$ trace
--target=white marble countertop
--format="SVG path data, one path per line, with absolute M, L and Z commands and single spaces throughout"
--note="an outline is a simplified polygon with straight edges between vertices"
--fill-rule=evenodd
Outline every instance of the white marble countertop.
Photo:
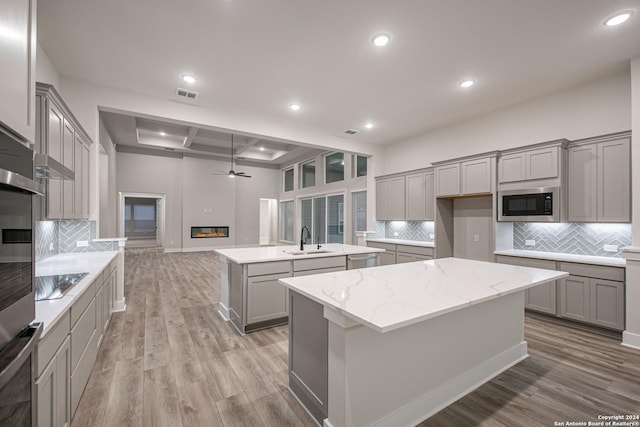
M 382 249 L 360 246 L 337 244 L 322 244 L 319 251 L 331 251 L 315 253 L 317 244 L 305 244 L 305 255 L 293 255 L 291 252 L 299 251 L 299 245 L 277 246 L 267 246 L 243 248 L 215 249 L 215 252 L 238 264 L 266 262 L 302 259 L 310 258 L 329 257 L 384 252 Z
M 321 304 L 332 308 L 346 316 L 381 333 L 407 326 L 457 310 L 567 276 L 569 273 L 454 258 L 443 258 L 434 260 L 359 269 L 278 280 L 281 284 Z
M 501 255 L 521 257 L 542 259 L 556 261 L 562 261 L 580 263 L 606 266 L 625 267 L 626 264 L 625 259 L 621 258 L 613 257 L 591 256 L 571 254 L 547 252 L 511 249 L 509 250 L 501 250 L 493 252 L 496 255 Z
M 395 244 L 406 245 L 416 246 L 423 247 L 431 247 L 431 248 L 435 247 L 434 242 L 425 241 L 405 240 L 401 239 L 385 238 L 367 238 L 367 241 Z
M 35 263 L 36 277 L 43 276 L 85 272 L 90 273 L 74 286 L 61 298 L 53 300 L 35 301 L 36 316 L 34 321 L 43 323 L 42 338 L 49 330 L 71 306 L 75 299 L 83 293 L 93 281 L 97 275 L 101 273 L 117 255 L 118 251 L 107 251 L 103 252 L 91 252 L 59 254 Z

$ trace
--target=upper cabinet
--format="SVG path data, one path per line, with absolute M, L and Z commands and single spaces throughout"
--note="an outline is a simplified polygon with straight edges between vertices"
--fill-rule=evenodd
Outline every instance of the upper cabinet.
M 5 35 L 0 36 L 0 68 L 2 72 L 2 78 L 0 82 L 0 119 L 3 126 L 8 128 L 24 141 L 33 142 L 35 133 L 35 86 L 36 40 L 36 0 L 25 0 L 21 1 L 0 1 L 0 28 Z
M 496 154 L 491 154 L 450 162 L 436 164 L 435 171 L 435 197 L 454 197 L 461 196 L 490 194 L 495 191 L 495 178 Z
M 568 152 L 568 214 L 570 222 L 630 222 L 630 137 L 628 132 L 607 137 L 582 141 L 569 147 Z
M 47 155 L 75 173 L 75 180 L 63 180 L 52 178 L 46 179 L 46 211 L 43 215 L 48 219 L 89 219 L 89 206 L 90 158 L 89 153 L 91 140 L 80 125 L 55 89 L 50 85 L 38 83 L 37 87 L 36 106 L 36 130 L 35 147 L 36 151 Z
M 405 220 L 405 176 L 395 176 L 376 179 L 376 219 L 381 221 L 384 220 Z
M 504 154 L 501 154 L 498 164 L 498 179 L 499 183 L 504 183 L 531 180 L 550 179 L 559 177 L 559 163 L 561 146 L 551 146 L 542 148 Z
M 435 217 L 434 172 L 432 168 L 412 171 L 405 174 L 388 176 L 376 178 L 376 220 L 391 220 L 433 221 Z

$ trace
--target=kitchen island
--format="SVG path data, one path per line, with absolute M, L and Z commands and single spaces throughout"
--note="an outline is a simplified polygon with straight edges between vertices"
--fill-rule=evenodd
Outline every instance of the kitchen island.
M 453 258 L 433 260 L 280 280 L 290 291 L 289 388 L 317 421 L 327 427 L 360 426 L 414 426 L 528 356 L 524 337 L 524 291 L 528 288 L 564 277 L 568 273 Z
M 241 334 L 287 322 L 289 310 L 287 289 L 277 282 L 282 278 L 330 272 L 377 265 L 378 261 L 377 254 L 385 251 L 381 249 L 341 244 L 308 244 L 302 249 L 298 246 L 272 246 L 220 249 L 215 251 L 220 257 L 220 271 L 221 295 L 218 310 L 225 320 L 230 320 L 234 326 Z

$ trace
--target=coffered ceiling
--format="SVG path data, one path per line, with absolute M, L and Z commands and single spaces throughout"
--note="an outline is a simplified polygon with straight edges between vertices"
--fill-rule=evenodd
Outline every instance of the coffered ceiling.
M 121 0 L 59 0 L 38 2 L 38 40 L 62 77 L 209 108 L 224 109 L 274 124 L 276 130 L 299 129 L 323 139 L 347 138 L 367 144 L 388 144 L 452 123 L 628 69 L 630 58 L 640 57 L 640 14 L 638 0 L 400 0 L 334 0 L 312 1 L 276 0 L 193 0 L 189 1 Z M 176 137 L 163 143 L 176 147 L 186 141 L 205 150 L 220 150 L 229 136 L 185 127 L 176 130 Z M 136 128 L 140 145 L 147 143 L 160 127 L 142 119 L 126 124 Z M 241 139 L 240 149 L 257 157 L 256 146 L 277 152 L 282 147 L 255 140 L 255 135 Z M 635 13 L 628 22 L 617 27 L 605 27 L 604 18 L 627 8 Z M 381 31 L 391 36 L 390 44 L 380 49 L 371 42 L 373 36 Z M 176 96 L 177 87 L 199 92 L 195 100 Z M 182 73 L 193 73 L 198 80 L 190 85 L 181 80 Z M 477 83 L 466 90 L 458 85 L 465 78 Z M 290 103 L 300 103 L 300 111 L 290 111 Z M 343 133 L 350 128 L 361 132 L 351 135 Z M 369 120 L 374 125 L 369 130 L 363 126 Z

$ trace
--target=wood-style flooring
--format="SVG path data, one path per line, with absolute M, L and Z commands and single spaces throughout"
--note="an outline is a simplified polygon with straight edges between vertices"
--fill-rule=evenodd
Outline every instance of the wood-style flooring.
M 114 313 L 91 376 L 71 426 L 315 426 L 313 421 L 287 390 L 288 331 L 286 326 L 260 331 L 241 337 L 217 314 L 216 305 L 219 298 L 219 261 L 212 252 L 165 254 L 157 250 L 132 249 L 125 252 L 125 280 L 126 312 Z M 525 337 L 529 344 L 530 357 L 424 422 L 419 426 L 553 426 L 555 421 L 597 421 L 598 415 L 640 414 L 640 352 L 621 346 L 618 340 L 552 323 L 543 319 L 526 316 Z

